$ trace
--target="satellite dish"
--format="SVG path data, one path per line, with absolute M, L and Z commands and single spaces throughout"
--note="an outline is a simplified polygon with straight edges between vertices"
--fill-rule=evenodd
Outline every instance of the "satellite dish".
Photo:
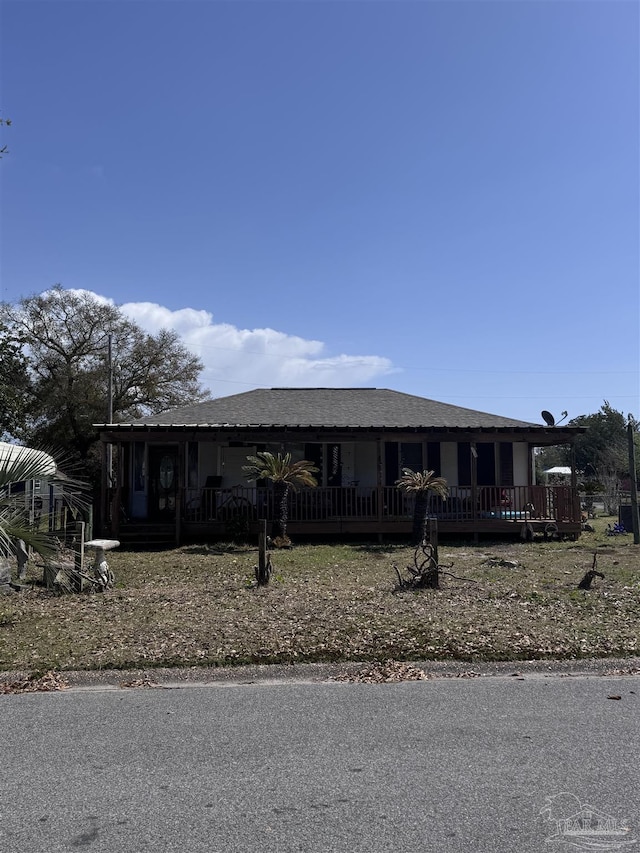
M 553 415 L 547 410 L 542 410 L 541 415 L 547 425 L 547 426 L 551 427 L 555 426 L 555 420 Z

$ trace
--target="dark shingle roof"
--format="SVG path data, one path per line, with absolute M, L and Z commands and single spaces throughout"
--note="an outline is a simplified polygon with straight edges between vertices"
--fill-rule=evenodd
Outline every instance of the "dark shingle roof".
M 275 388 L 255 390 L 179 408 L 141 418 L 133 423 L 137 426 L 187 426 L 238 427 L 257 426 L 379 428 L 481 428 L 485 429 L 539 427 L 540 425 L 473 410 L 391 390 L 368 388 Z

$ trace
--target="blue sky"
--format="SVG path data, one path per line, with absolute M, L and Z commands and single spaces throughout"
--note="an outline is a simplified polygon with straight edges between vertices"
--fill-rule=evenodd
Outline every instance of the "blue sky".
M 84 289 L 116 302 L 149 331 L 172 325 L 205 362 L 204 380 L 216 396 L 275 385 L 384 387 L 539 423 L 542 408 L 575 416 L 597 411 L 605 398 L 617 409 L 640 416 L 640 143 L 640 5 L 634 0 L 547 0 L 406 2 L 229 0 L 225 2 L 1 0 L 1 112 L 14 123 L 1 134 L 11 153 L 1 161 L 1 298 L 12 302 L 57 284 Z

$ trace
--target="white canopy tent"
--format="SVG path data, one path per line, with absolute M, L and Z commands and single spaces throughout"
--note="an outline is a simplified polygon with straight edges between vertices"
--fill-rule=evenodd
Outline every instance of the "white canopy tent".
M 547 484 L 551 483 L 558 485 L 569 485 L 571 480 L 572 470 L 570 466 L 555 466 L 543 471 L 544 481 Z

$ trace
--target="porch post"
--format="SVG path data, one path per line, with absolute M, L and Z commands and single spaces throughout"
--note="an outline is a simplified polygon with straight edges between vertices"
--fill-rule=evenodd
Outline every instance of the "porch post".
M 576 460 L 575 445 L 572 441 L 570 452 L 571 480 L 573 514 L 572 521 L 577 521 L 581 519 L 581 513 L 580 502 L 577 485 Z
M 632 528 L 634 545 L 640 544 L 640 522 L 638 506 L 638 495 L 636 471 L 636 462 L 633 427 L 630 417 L 629 422 L 627 427 L 630 476 L 630 491 L 632 518 Z
M 123 481 L 123 474 L 122 467 L 124 454 L 123 453 L 122 442 L 118 442 L 118 460 L 117 475 L 115 485 L 111 485 L 112 490 L 111 513 L 111 528 L 114 538 L 117 538 L 119 534 L 122 499 L 122 490 L 121 486 Z
M 471 489 L 472 509 L 474 524 L 474 542 L 476 543 L 480 540 L 477 529 L 478 511 L 477 461 L 477 449 L 475 440 L 470 441 L 471 471 Z
M 378 535 L 379 540 L 382 541 L 382 534 L 381 530 L 384 510 L 383 503 L 384 491 L 383 493 L 382 464 L 382 439 L 378 438 L 376 441 L 376 450 L 377 458 L 376 462 L 377 476 L 376 490 L 377 494 L 377 511 Z
M 106 529 L 108 500 L 108 493 L 106 479 L 106 447 L 105 442 L 101 439 L 101 484 L 100 493 L 99 516 L 100 534 L 103 534 Z
M 175 541 L 178 547 L 181 543 L 181 529 L 183 496 L 185 484 L 186 452 L 186 443 L 184 439 L 178 443 L 178 463 L 175 517 Z

